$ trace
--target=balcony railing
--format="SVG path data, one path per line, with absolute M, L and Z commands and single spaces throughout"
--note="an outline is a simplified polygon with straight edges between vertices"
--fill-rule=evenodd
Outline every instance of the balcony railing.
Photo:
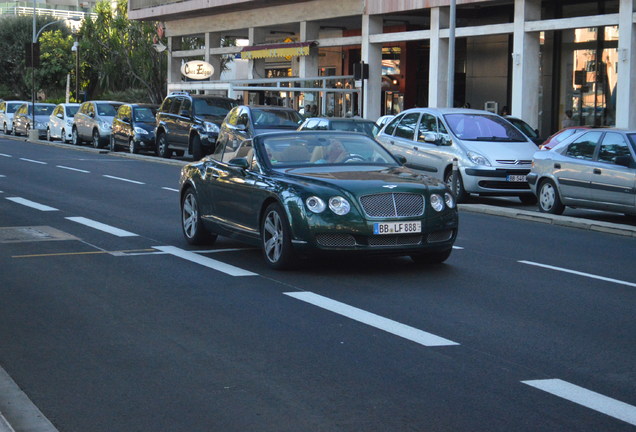
M 77 17 L 82 19 L 87 16 L 96 17 L 96 14 L 79 11 L 75 11 L 56 9 L 52 9 L 36 8 L 36 15 L 41 16 L 47 16 L 58 19 L 71 18 Z M 33 12 L 33 7 L 9 7 L 7 8 L 0 8 L 0 16 L 4 15 L 25 16 L 32 16 Z

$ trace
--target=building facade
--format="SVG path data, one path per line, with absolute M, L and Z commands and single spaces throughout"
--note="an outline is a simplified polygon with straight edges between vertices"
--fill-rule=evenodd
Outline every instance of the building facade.
M 509 113 L 523 119 L 546 135 L 568 124 L 603 125 L 636 128 L 636 105 L 630 103 L 636 95 L 636 61 L 635 0 L 456 0 L 455 14 L 451 15 L 451 0 L 316 0 L 296 1 L 274 0 L 129 0 L 130 19 L 160 21 L 165 30 L 169 60 L 168 89 L 204 92 L 223 92 L 250 102 L 286 104 L 297 108 L 315 104 L 322 114 L 344 115 L 355 111 L 370 119 L 416 106 L 444 107 L 449 104 Z M 214 66 L 215 73 L 207 81 L 188 81 L 180 72 L 182 64 L 190 60 L 205 60 Z M 360 61 L 368 65 L 368 79 L 354 79 Z M 229 76 L 222 73 L 228 66 L 239 75 Z M 449 77 L 449 57 L 453 63 L 454 77 Z M 447 97 L 450 78 L 453 98 Z

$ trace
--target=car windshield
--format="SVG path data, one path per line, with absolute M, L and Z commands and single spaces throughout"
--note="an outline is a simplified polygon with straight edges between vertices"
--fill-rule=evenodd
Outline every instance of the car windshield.
M 100 104 L 96 104 L 98 115 L 103 116 L 109 116 L 114 117 L 116 114 L 118 109 L 121 105 L 121 104 L 99 103 Z
M 224 117 L 233 107 L 237 105 L 236 103 L 230 100 L 224 99 L 200 98 L 196 98 L 194 101 L 195 114 L 203 116 L 211 116 Z
M 67 117 L 74 117 L 77 112 L 79 108 L 79 106 L 66 106 L 65 109 Z
M 451 131 L 459 138 L 463 140 L 474 141 L 495 142 L 527 142 L 527 140 L 516 127 L 513 126 L 498 116 L 485 114 L 473 114 L 455 113 L 453 114 L 446 114 L 444 117 Z
M 284 167 L 331 165 L 339 166 L 352 164 L 367 165 L 397 166 L 397 162 L 382 146 L 372 139 L 363 135 L 342 133 L 342 134 L 302 132 L 294 134 L 263 136 L 262 143 L 270 165 L 275 168 Z
M 46 115 L 46 116 L 50 115 L 53 111 L 55 107 L 54 105 L 42 105 L 36 104 L 35 107 L 35 115 Z
M 144 107 L 142 108 L 135 108 L 134 111 L 134 121 L 137 122 L 142 122 L 151 123 L 155 122 L 155 117 L 151 109 L 149 108 Z
M 331 120 L 331 130 L 360 132 L 368 135 L 373 136 L 374 123 L 372 121 L 348 120 L 342 119 L 344 120 Z
M 259 109 L 252 109 L 252 119 L 255 128 L 284 128 L 282 129 L 297 128 L 302 123 L 303 117 L 294 110 L 257 108 Z

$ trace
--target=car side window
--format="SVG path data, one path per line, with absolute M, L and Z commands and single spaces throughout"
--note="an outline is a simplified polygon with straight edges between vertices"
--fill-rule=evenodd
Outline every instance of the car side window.
M 192 101 L 188 98 L 184 98 L 182 103 L 178 111 L 178 115 L 185 111 L 189 116 L 192 112 Z
M 165 99 L 159 110 L 159 111 L 164 112 L 168 112 L 170 109 L 173 99 L 172 97 L 169 97 Z
M 398 137 L 410 140 L 414 139 L 415 130 L 420 114 L 418 113 L 409 113 L 403 117 L 395 131 L 395 136 Z
M 386 126 L 385 130 L 385 134 L 392 135 L 393 135 L 398 123 L 399 123 L 402 117 L 403 116 L 397 116 Z
M 95 109 L 93 105 L 94 104 L 88 104 L 88 110 L 87 110 L 89 115 L 95 113 Z
M 595 150 L 596 146 L 599 141 L 602 134 L 601 132 L 589 132 L 584 134 L 568 145 L 568 146 L 564 154 L 567 156 L 578 159 L 589 160 L 593 160 Z
M 598 156 L 598 161 L 606 163 L 615 164 L 617 157 L 626 156 L 631 156 L 628 145 L 622 134 L 612 132 L 608 132 L 603 139 Z
M 0 103 L 0 113 L 4 113 L 6 109 L 6 103 Z
M 211 154 L 211 158 L 220 162 L 223 154 L 223 151 L 225 146 L 221 143 L 218 143 L 215 148 L 214 152 Z
M 425 142 L 425 138 L 427 134 L 433 133 L 437 133 L 437 124 L 436 117 L 430 114 L 424 113 L 421 118 L 418 130 L 417 141 L 421 142 Z
M 169 114 L 178 114 L 179 112 L 180 107 L 183 100 L 183 98 L 174 98 L 170 108 Z

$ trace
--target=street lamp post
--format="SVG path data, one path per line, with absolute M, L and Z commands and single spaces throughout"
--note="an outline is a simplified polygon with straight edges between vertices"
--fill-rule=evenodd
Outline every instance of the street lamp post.
M 32 78 L 32 93 L 31 97 L 32 107 L 32 130 L 36 131 L 36 132 L 29 132 L 34 134 L 35 139 L 39 138 L 39 135 L 36 136 L 37 131 L 35 127 L 35 103 L 36 97 L 35 74 L 35 48 L 37 41 L 43 30 L 52 25 L 64 22 L 73 21 L 79 21 L 82 19 L 78 17 L 71 17 L 51 22 L 46 24 L 36 32 L 36 0 L 33 1 L 33 33 L 31 47 L 31 56 Z
M 75 52 L 76 56 L 76 63 L 75 86 L 75 96 L 76 102 L 80 103 L 79 94 L 79 85 L 80 61 L 79 42 L 75 41 L 72 47 L 72 51 Z

